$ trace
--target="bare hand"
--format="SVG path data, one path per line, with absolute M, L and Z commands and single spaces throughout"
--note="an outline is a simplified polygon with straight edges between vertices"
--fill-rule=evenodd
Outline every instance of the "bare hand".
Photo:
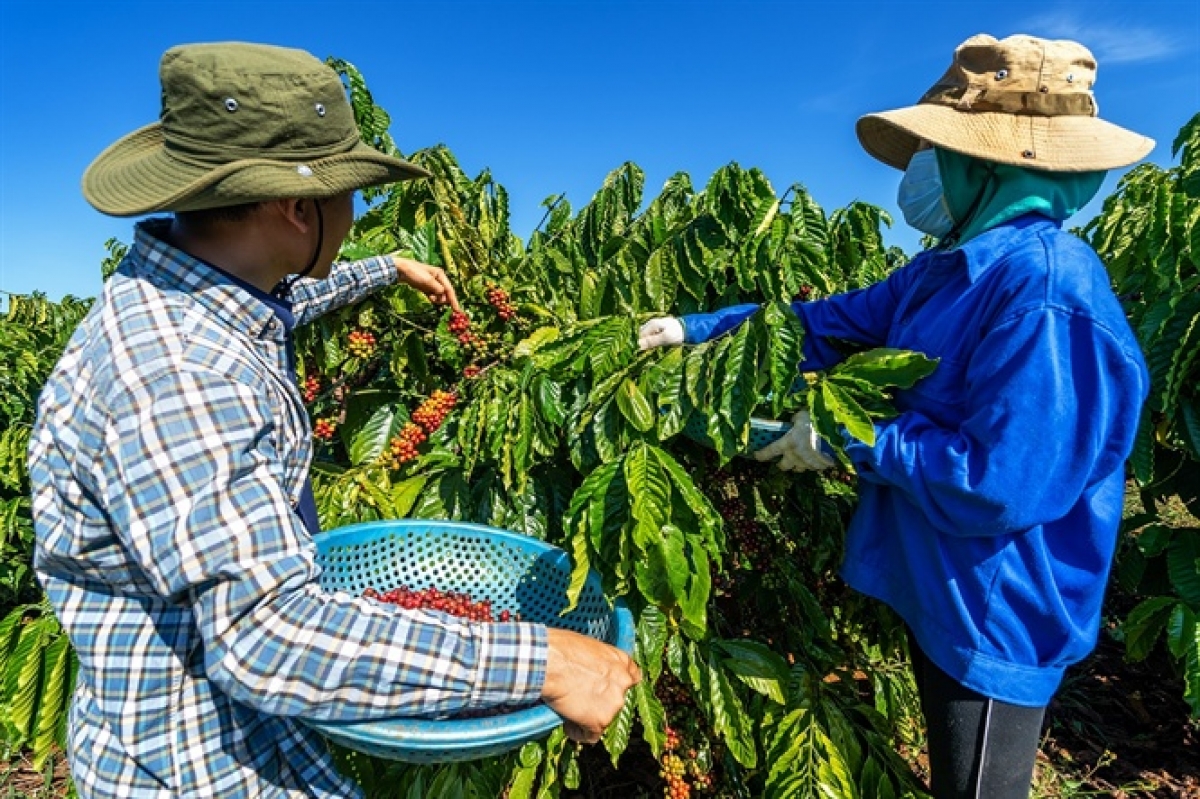
M 414 260 L 394 255 L 389 256 L 398 270 L 400 281 L 421 292 L 436 304 L 448 304 L 456 311 L 461 311 L 454 288 L 443 269 Z
M 542 699 L 564 719 L 564 730 L 570 739 L 583 743 L 595 743 L 623 707 L 626 691 L 641 681 L 641 671 L 632 659 L 619 649 L 584 635 L 564 630 L 548 628 L 549 651 Z

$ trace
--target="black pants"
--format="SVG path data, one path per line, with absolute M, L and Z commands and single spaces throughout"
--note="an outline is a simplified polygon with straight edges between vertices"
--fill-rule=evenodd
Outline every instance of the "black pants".
M 910 632 L 909 645 L 923 713 L 926 719 L 932 793 L 936 799 L 1028 799 L 1045 709 L 1019 706 L 988 698 L 959 684 L 927 658 Z

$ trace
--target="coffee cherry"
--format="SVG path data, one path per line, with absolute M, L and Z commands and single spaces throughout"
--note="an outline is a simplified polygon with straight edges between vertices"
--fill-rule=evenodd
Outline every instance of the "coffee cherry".
M 349 334 L 348 341 L 348 350 L 353 357 L 364 359 L 368 358 L 374 354 L 377 342 L 373 333 L 363 330 L 354 330 Z
M 398 468 L 402 464 L 415 459 L 419 454 L 417 447 L 427 439 L 425 431 L 418 425 L 411 422 L 404 425 L 398 435 L 393 438 L 389 444 L 390 459 L 392 468 Z
M 318 439 L 324 441 L 329 441 L 333 439 L 336 429 L 336 424 L 333 419 L 327 418 L 318 419 L 314 424 L 313 429 L 313 436 Z
M 302 387 L 302 396 L 305 403 L 311 403 L 318 397 L 321 387 L 321 380 L 315 375 L 311 374 L 305 377 Z
M 434 587 L 418 590 L 413 590 L 404 585 L 381 593 L 373 588 L 368 588 L 363 591 L 363 597 L 398 606 L 407 609 L 423 609 L 434 610 L 478 622 L 495 622 L 493 611 L 491 599 L 474 600 L 469 594 L 450 591 L 443 592 Z M 508 610 L 501 612 L 502 621 L 507 619 Z
M 435 390 L 431 396 L 423 402 L 412 414 L 413 421 L 430 433 L 439 428 L 448 412 L 453 409 L 457 401 L 457 394 L 439 390 Z
M 496 286 L 492 286 L 487 290 L 486 297 L 488 302 L 497 310 L 498 314 L 502 320 L 508 321 L 516 316 L 516 309 L 509 301 L 509 296 L 505 290 Z

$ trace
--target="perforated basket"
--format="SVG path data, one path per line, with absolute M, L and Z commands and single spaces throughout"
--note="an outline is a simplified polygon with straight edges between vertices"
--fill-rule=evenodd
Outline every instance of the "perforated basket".
M 316 536 L 321 587 L 328 591 L 342 591 L 358 597 L 368 586 L 382 592 L 402 585 L 414 590 L 429 588 L 467 593 L 476 600 L 491 599 L 494 614 L 506 610 L 525 620 L 586 634 L 633 653 L 634 625 L 631 613 L 619 600 L 614 607 L 605 599 L 597 573 L 588 576 L 575 610 L 563 617 L 571 565 L 567 552 L 531 537 L 481 525 L 449 521 L 397 520 L 351 525 Z M 402 718 L 356 723 L 304 721 L 333 741 L 353 749 L 384 758 L 415 763 L 439 763 L 470 760 L 500 754 L 547 735 L 563 720 L 545 704 L 539 704 L 492 717 L 433 720 Z
M 751 427 L 747 445 L 745 449 L 738 454 L 743 457 L 749 457 L 756 451 L 774 442 L 784 435 L 792 425 L 788 422 L 756 418 L 751 418 Z M 687 437 L 699 443 L 709 447 L 713 447 L 713 443 L 706 431 L 706 421 L 703 417 L 693 414 L 686 423 L 682 431 Z

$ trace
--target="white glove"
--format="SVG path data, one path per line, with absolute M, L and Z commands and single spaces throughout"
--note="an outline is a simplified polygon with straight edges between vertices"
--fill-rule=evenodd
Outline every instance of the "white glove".
M 638 343 L 640 351 L 662 346 L 679 345 L 684 343 L 684 330 L 682 322 L 676 317 L 660 317 L 648 321 L 639 328 L 638 335 Z
M 794 415 L 792 426 L 786 433 L 774 442 L 753 453 L 753 457 L 759 461 L 766 461 L 778 458 L 777 468 L 786 471 L 822 470 L 834 466 L 836 461 L 822 451 L 821 440 L 812 424 L 808 410 L 800 410 Z

